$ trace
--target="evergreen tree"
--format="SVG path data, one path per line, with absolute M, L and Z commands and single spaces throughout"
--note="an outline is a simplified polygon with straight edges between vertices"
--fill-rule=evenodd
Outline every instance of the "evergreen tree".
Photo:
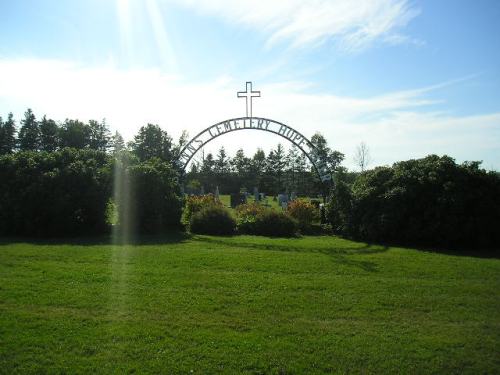
M 223 176 L 229 173 L 230 171 L 230 161 L 229 157 L 228 157 L 224 147 L 222 146 L 219 150 L 217 156 L 217 158 L 215 162 L 214 169 L 215 173 L 219 175 L 219 176 Z
M 125 143 L 123 138 L 119 132 L 115 130 L 115 134 L 111 137 L 111 145 L 112 153 L 115 155 L 119 153 L 125 149 Z
M 59 143 L 59 128 L 53 119 L 47 119 L 45 115 L 40 122 L 40 149 L 43 151 L 52 152 L 57 150 Z
M 35 151 L 39 150 L 40 146 L 40 130 L 39 125 L 31 109 L 28 109 L 23 116 L 25 116 L 23 120 L 21 120 L 21 127 L 19 133 L 19 149 L 22 151 L 29 151 L 27 150 Z
M 250 159 L 245 156 L 243 149 L 239 148 L 241 149 L 238 149 L 235 156 L 232 160 L 232 163 L 231 161 L 233 171 L 235 172 L 242 177 L 247 175 L 249 173 L 250 167 Z
M 208 153 L 203 159 L 202 161 L 200 173 L 200 179 L 203 185 L 208 191 L 215 187 L 215 175 L 214 171 L 215 161 L 212 154 Z
M 262 177 L 264 173 L 266 166 L 266 156 L 263 150 L 259 148 L 255 153 L 250 161 L 250 165 L 249 167 L 250 171 L 249 178 L 253 183 L 254 187 L 256 185 L 261 191 L 264 187 L 262 183 Z
M 271 150 L 267 158 L 267 170 L 273 178 L 272 189 L 275 194 L 283 190 L 283 175 L 286 165 L 286 161 L 285 152 L 283 147 L 280 142 L 275 150 Z
M 4 124 L 2 121 L 2 119 L 0 116 L 0 154 L 8 154 L 13 153 L 16 147 L 16 140 L 15 136 L 16 132 L 15 123 L 13 119 L 13 114 L 9 113 L 7 120 Z

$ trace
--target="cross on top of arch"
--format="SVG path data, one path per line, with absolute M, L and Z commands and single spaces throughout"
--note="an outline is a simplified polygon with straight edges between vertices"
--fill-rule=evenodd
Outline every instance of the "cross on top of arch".
M 252 82 L 250 81 L 251 82 L 246 82 L 246 91 L 243 91 L 237 92 L 237 97 L 241 98 L 244 97 L 246 98 L 246 117 L 253 117 L 252 114 L 252 101 L 254 97 L 260 97 L 262 92 L 258 91 L 252 91 Z

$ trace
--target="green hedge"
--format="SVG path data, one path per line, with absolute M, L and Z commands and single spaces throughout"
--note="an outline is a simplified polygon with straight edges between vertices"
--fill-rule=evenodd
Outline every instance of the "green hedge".
M 234 219 L 226 208 L 219 206 L 208 206 L 195 213 L 191 218 L 189 227 L 192 233 L 216 235 L 229 235 L 234 234 L 236 227 L 236 223 Z
M 488 172 L 479 168 L 480 163 L 470 162 L 459 165 L 450 157 L 431 155 L 426 158 L 395 163 L 392 167 L 379 167 L 361 174 L 350 187 L 345 184 L 337 184 L 328 207 L 328 215 L 333 228 L 338 233 L 369 241 L 391 242 L 412 245 L 472 248 L 497 247 L 500 240 L 500 232 L 497 227 L 500 222 L 500 178 L 497 172 Z

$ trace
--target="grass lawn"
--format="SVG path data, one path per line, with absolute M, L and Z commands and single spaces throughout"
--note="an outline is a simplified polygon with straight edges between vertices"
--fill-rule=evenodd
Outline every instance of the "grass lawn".
M 367 245 L 332 237 L 306 237 L 299 239 L 272 239 L 248 236 L 226 238 L 203 236 L 188 238 L 178 236 L 137 246 L 113 246 L 95 241 L 76 243 L 27 243 L 3 241 L 0 245 L 0 373 L 162 373 L 379 373 L 436 373 L 500 373 L 500 260 L 450 255 L 406 249 Z

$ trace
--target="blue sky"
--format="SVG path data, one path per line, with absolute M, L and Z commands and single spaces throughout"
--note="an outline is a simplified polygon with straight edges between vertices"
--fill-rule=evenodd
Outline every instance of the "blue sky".
M 486 169 L 500 169 L 500 2 L 493 0 L 468 1 L 346 0 L 283 1 L 213 0 L 90 0 L 84 1 L 56 0 L 0 1 L 0 116 L 12 111 L 18 120 L 27 107 L 60 121 L 66 118 L 106 118 L 111 127 L 130 139 L 140 126 L 148 122 L 158 123 L 175 137 L 185 128 L 193 135 L 207 126 L 227 118 L 244 115 L 244 101 L 236 99 L 236 91 L 243 89 L 245 81 L 252 80 L 263 96 L 254 102 L 254 115 L 285 122 L 310 137 L 316 130 L 324 133 L 332 147 L 346 153 L 346 166 L 353 167 L 352 157 L 357 144 L 364 140 L 369 146 L 374 165 L 389 164 L 398 160 L 425 156 L 430 153 L 448 154 L 459 160 L 483 160 Z M 212 150 L 224 145 L 231 151 L 241 146 L 251 153 L 257 147 L 269 148 L 281 140 L 259 134 L 239 134 L 221 138 L 207 149 Z

